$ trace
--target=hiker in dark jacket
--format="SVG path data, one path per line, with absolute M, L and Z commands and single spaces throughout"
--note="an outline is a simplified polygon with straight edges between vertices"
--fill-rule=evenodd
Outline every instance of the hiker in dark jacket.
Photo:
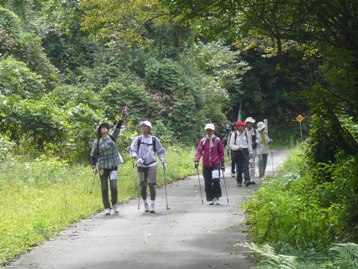
M 108 184 L 109 182 L 111 193 L 111 204 L 115 214 L 119 212 L 117 201 L 118 203 L 118 190 L 117 186 L 118 174 L 118 165 L 123 163 L 123 160 L 119 152 L 116 144 L 116 140 L 120 132 L 121 127 L 126 117 L 127 111 L 126 106 L 122 110 L 121 118 L 115 126 L 112 135 L 109 134 L 110 126 L 108 123 L 103 123 L 98 126 L 97 131 L 97 139 L 94 141 L 91 153 L 91 161 L 93 174 L 99 173 L 100 177 L 101 185 L 102 199 L 105 210 L 105 215 L 110 215 L 111 211 L 111 206 L 109 200 Z
M 156 189 L 155 189 L 157 173 L 157 168 L 156 153 L 159 158 L 162 164 L 164 171 L 167 166 L 165 160 L 165 150 L 160 142 L 157 137 L 152 136 L 151 132 L 152 126 L 149 121 L 144 121 L 140 123 L 142 135 L 137 137 L 132 141 L 130 149 L 130 156 L 136 160 L 137 172 L 138 172 L 140 188 L 141 188 L 141 196 L 144 202 L 144 208 L 145 212 L 155 213 L 155 209 Z M 147 200 L 147 185 L 150 189 L 150 197 L 151 201 L 150 206 Z

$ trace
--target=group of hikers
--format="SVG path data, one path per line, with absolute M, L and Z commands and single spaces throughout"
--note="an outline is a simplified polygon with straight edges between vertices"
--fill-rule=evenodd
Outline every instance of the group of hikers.
M 237 187 L 242 187 L 242 180 L 244 177 L 244 185 L 248 186 L 255 183 L 252 179 L 254 175 L 255 167 L 255 159 L 257 154 L 259 161 L 259 171 L 260 177 L 264 176 L 267 162 L 268 150 L 267 144 L 272 141 L 268 136 L 265 130 L 266 126 L 263 122 L 259 122 L 256 129 L 252 128 L 255 120 L 250 117 L 244 121 L 239 120 L 231 125 L 232 131 L 229 135 L 227 146 L 231 156 L 231 168 L 232 175 L 236 177 Z M 119 213 L 117 181 L 118 181 L 118 167 L 123 161 L 116 144 L 116 140 L 119 134 L 123 123 L 126 119 L 127 113 L 127 107 L 123 107 L 120 120 L 116 123 L 112 134 L 109 134 L 110 126 L 108 123 L 102 123 L 97 128 L 97 139 L 94 141 L 91 153 L 91 160 L 92 170 L 94 174 L 99 174 L 101 186 L 102 199 L 105 215 L 110 215 L 113 208 L 114 213 Z M 156 186 L 157 170 L 158 164 L 156 158 L 156 154 L 161 162 L 164 171 L 167 167 L 165 160 L 165 150 L 157 137 L 153 136 L 151 132 L 152 126 L 150 122 L 146 120 L 140 123 L 141 135 L 134 138 L 131 144 L 129 152 L 130 156 L 136 161 L 137 172 L 139 180 L 141 197 L 143 201 L 145 212 L 155 213 Z M 209 123 L 204 126 L 205 137 L 200 140 L 197 147 L 195 155 L 195 163 L 194 167 L 198 170 L 200 160 L 202 156 L 202 172 L 204 177 L 206 198 L 209 205 L 220 204 L 219 200 L 222 194 L 220 183 L 220 173 L 224 173 L 225 169 L 225 157 L 224 144 L 221 138 L 215 134 L 215 124 Z M 148 202 L 147 189 L 149 185 L 149 196 L 150 200 Z M 109 198 L 109 187 L 111 194 L 111 202 Z M 253 169 L 248 169 L 250 165 Z

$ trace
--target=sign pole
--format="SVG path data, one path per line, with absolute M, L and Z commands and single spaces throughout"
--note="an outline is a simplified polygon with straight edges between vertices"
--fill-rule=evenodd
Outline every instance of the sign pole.
M 302 124 L 301 123 L 304 118 L 303 116 L 299 115 L 296 117 L 296 119 L 299 123 L 300 127 L 300 135 L 302 141 Z

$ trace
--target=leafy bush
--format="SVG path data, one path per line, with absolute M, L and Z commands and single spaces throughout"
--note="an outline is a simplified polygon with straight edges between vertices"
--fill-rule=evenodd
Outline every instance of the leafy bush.
M 352 168 L 356 166 L 356 161 L 346 159 L 346 165 L 333 168 L 340 179 L 335 183 L 318 184 L 313 179 L 303 154 L 307 150 L 303 147 L 295 150 L 285 163 L 278 177 L 271 181 L 265 181 L 261 189 L 246 203 L 245 208 L 249 214 L 248 221 L 252 226 L 250 234 L 255 241 L 261 244 L 269 242 L 275 246 L 278 250 L 288 244 L 296 249 L 303 250 L 313 247 L 322 251 L 327 250 L 333 242 L 338 240 L 345 241 L 353 238 L 356 231 L 352 231 L 347 221 L 347 216 L 356 216 L 354 209 L 357 199 L 352 185 L 347 185 L 351 176 Z
M 27 99 L 35 99 L 40 98 L 44 95 L 44 91 L 45 87 L 43 78 L 39 75 L 30 71 L 30 70 L 23 62 L 17 61 L 10 57 L 1 61 L 0 62 L 0 94 L 7 96 L 11 96 L 16 95 L 22 98 Z

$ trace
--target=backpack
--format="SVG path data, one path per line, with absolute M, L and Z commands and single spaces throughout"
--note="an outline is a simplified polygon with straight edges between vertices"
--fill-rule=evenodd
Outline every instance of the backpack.
M 220 138 L 216 136 L 215 135 L 216 140 L 215 138 L 216 146 L 217 146 L 219 142 L 219 140 Z M 199 141 L 202 142 L 204 145 L 204 143 L 206 139 L 207 138 L 203 138 Z
M 156 137 L 154 136 L 152 136 L 152 142 L 153 143 L 149 144 L 142 142 L 142 136 L 138 136 L 137 145 L 137 150 L 139 150 L 141 144 L 143 144 L 152 145 L 153 147 L 153 151 L 156 152 L 157 152 L 156 149 Z
M 235 137 L 234 141 L 234 145 L 236 145 L 237 133 L 238 132 L 235 132 L 235 136 L 234 139 Z M 245 130 L 244 133 L 245 131 L 244 136 L 245 134 L 247 141 L 248 139 L 247 133 Z

